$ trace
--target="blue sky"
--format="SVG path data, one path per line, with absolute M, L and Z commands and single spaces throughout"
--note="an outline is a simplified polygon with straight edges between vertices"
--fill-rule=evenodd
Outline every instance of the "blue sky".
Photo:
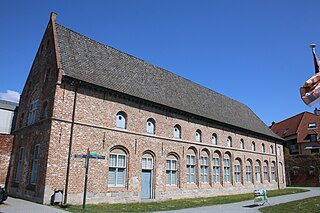
M 320 55 L 320 32 L 319 21 L 320 1 L 313 0 L 284 0 L 280 1 L 272 0 L 267 1 L 249 0 L 213 0 L 209 1 L 167 0 L 156 1 L 146 0 L 65 1 L 61 0 L 47 1 L 28 1 L 2 0 L 0 8 L 0 24 L 1 28 L 0 51 L 0 95 L 5 96 L 8 90 L 21 93 L 46 26 L 49 20 L 50 11 L 58 13 L 57 22 L 71 29 L 98 41 L 135 56 L 186 78 L 247 105 L 268 125 L 273 121 L 279 121 L 304 111 L 312 111 L 315 107 L 307 107 L 300 98 L 299 88 L 314 72 L 311 50 L 309 44 L 314 43 L 319 44 Z

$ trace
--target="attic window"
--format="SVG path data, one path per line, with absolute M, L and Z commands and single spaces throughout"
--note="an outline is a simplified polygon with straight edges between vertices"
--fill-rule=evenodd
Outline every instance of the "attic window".
M 308 128 L 316 128 L 317 126 L 317 124 L 315 123 L 309 123 L 308 126 Z
M 290 128 L 286 128 L 284 132 L 283 131 L 283 136 L 284 136 L 288 133 L 289 129 Z

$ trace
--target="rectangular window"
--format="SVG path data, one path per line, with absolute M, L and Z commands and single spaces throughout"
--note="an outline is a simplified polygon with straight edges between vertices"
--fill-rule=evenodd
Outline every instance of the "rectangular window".
M 213 158 L 213 182 L 216 183 L 220 183 L 220 159 L 218 158 Z
M 172 186 L 177 186 L 177 160 L 166 160 L 166 185 L 170 186 L 174 185 Z
M 230 181 L 230 159 L 224 159 L 224 182 L 229 183 L 230 183 L 231 179 Z
M 22 171 L 22 163 L 24 155 L 24 147 L 20 147 L 19 154 L 18 162 L 17 167 L 15 182 L 19 183 L 21 181 Z
M 36 119 L 36 114 L 38 106 L 38 100 L 34 100 L 36 101 L 32 101 L 30 106 L 28 118 L 28 122 L 27 120 L 28 125 L 30 125 L 34 123 Z
M 195 172 L 196 174 L 195 165 L 196 161 L 195 159 L 195 155 L 187 155 L 187 184 L 194 184 L 195 182 Z
M 271 172 L 272 180 L 275 181 L 276 179 L 275 168 L 272 164 L 271 168 Z
M 251 166 L 250 165 L 246 165 L 246 181 L 251 183 L 252 181 L 252 175 Z
M 260 181 L 260 166 L 258 165 L 256 166 L 255 167 L 255 174 L 256 182 L 259 183 L 260 183 L 261 179 Z
M 241 183 L 241 169 L 239 163 L 238 165 L 234 165 L 234 171 L 235 179 L 235 183 Z
M 33 157 L 33 161 L 31 177 L 31 184 L 34 184 L 35 185 L 37 180 L 37 176 L 39 164 L 40 148 L 40 144 L 36 144 L 35 147 Z
M 125 186 L 126 172 L 126 155 L 122 154 L 110 154 L 109 165 L 109 169 L 108 186 L 113 187 L 123 187 Z
M 266 165 L 264 165 L 263 169 L 264 167 L 264 181 L 269 181 L 269 179 L 268 166 Z
M 208 157 L 202 156 L 201 155 L 200 161 L 201 177 L 201 183 L 208 183 L 208 172 L 209 168 L 208 161 Z

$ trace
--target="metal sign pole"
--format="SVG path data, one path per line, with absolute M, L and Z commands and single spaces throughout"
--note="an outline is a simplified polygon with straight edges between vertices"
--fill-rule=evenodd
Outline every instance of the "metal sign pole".
M 90 151 L 88 147 L 87 154 L 85 162 L 85 169 L 86 167 L 85 176 L 84 190 L 83 199 L 83 204 L 82 209 L 85 209 L 86 201 L 87 184 L 88 176 L 89 160 L 90 156 Z

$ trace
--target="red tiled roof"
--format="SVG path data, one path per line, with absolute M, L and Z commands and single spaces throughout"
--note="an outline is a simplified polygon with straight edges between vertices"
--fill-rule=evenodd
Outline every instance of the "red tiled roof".
M 314 134 L 318 134 L 318 138 L 320 134 L 320 116 L 309 112 L 304 112 L 284 120 L 278 123 L 274 124 L 271 128 L 277 135 L 285 139 L 286 138 L 293 135 L 297 135 L 297 141 L 298 143 L 305 142 L 310 142 L 309 136 L 307 135 Z M 308 127 L 309 123 L 316 123 L 316 127 L 314 128 L 310 128 Z

